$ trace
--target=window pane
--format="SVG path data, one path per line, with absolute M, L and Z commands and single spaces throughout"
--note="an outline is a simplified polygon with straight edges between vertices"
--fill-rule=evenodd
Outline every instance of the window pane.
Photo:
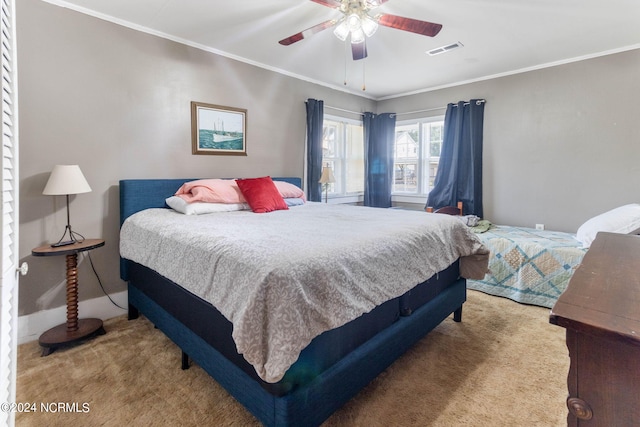
M 329 185 L 328 190 L 329 195 L 345 195 L 349 193 L 360 193 L 364 191 L 364 149 L 362 124 L 348 122 L 337 119 L 325 118 L 323 130 L 323 166 L 328 166 L 332 168 L 336 182 Z
M 323 128 L 323 158 L 328 157 L 335 158 L 338 154 L 337 146 L 339 135 L 339 123 L 325 120 Z
M 429 153 L 431 157 L 440 157 L 441 150 L 442 146 L 443 123 L 440 122 L 436 123 L 431 123 L 427 125 L 429 128 Z
M 363 131 L 363 127 L 358 125 L 348 124 L 347 127 L 346 152 L 346 193 L 364 192 L 364 154 Z
M 445 122 L 440 121 L 436 122 L 424 123 L 423 130 L 424 139 L 426 146 L 427 158 L 425 159 L 425 169 L 424 174 L 426 182 L 424 182 L 423 187 L 425 192 L 428 193 L 433 187 L 441 153 L 444 123 Z
M 393 192 L 414 193 L 418 192 L 417 179 L 418 174 L 417 166 L 419 158 L 419 127 L 417 123 L 415 124 L 396 126 L 396 130 L 394 162 L 394 177 Z

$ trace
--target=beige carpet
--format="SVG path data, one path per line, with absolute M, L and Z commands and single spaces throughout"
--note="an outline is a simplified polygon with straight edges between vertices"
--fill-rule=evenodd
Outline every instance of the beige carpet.
M 461 323 L 455 323 L 450 317 L 418 343 L 328 420 L 323 426 L 566 426 L 566 380 L 569 362 L 564 340 L 564 329 L 548 324 L 548 309 L 523 305 L 470 290 Z M 180 370 L 180 350 L 144 318 L 129 321 L 123 316 L 105 322 L 106 334 L 75 347 L 57 351 L 43 359 L 36 341 L 19 347 L 17 402 L 53 403 L 60 402 L 76 405 L 78 412 L 22 413 L 16 416 L 17 426 L 251 426 L 260 424 L 197 365 L 186 371 Z

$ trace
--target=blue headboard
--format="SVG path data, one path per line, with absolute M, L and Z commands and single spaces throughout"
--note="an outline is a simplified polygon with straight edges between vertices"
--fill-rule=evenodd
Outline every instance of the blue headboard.
M 193 178 L 189 179 L 128 179 L 119 181 L 120 209 L 120 227 L 128 217 L 140 211 L 150 208 L 168 208 L 165 202 L 166 198 L 173 196 L 184 182 L 192 181 L 199 178 Z M 273 180 L 288 182 L 302 188 L 301 183 L 301 178 L 293 177 L 272 177 Z M 120 264 L 121 278 L 127 281 L 126 264 L 122 258 Z

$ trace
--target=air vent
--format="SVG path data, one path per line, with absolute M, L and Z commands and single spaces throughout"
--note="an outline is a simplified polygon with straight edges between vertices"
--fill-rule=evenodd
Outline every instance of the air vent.
M 461 42 L 457 42 L 446 46 L 436 48 L 431 50 L 426 53 L 431 56 L 432 56 L 444 53 L 464 46 Z

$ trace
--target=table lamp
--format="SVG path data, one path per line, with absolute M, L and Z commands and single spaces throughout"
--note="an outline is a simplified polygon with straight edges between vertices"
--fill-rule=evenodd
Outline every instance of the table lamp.
M 321 176 L 319 182 L 320 183 L 324 186 L 325 190 L 325 203 L 327 203 L 328 199 L 328 188 L 330 183 L 334 183 L 335 182 L 335 178 L 334 176 L 331 168 L 327 166 L 323 167 Z
M 67 219 L 67 223 L 64 233 L 58 242 L 51 245 L 52 247 L 56 247 L 68 245 L 83 241 L 84 237 L 80 233 L 73 232 L 70 224 L 69 201 L 70 194 L 78 194 L 92 191 L 78 165 L 56 165 L 53 170 L 43 191 L 44 195 L 66 195 Z M 68 232 L 70 239 L 64 240 Z

